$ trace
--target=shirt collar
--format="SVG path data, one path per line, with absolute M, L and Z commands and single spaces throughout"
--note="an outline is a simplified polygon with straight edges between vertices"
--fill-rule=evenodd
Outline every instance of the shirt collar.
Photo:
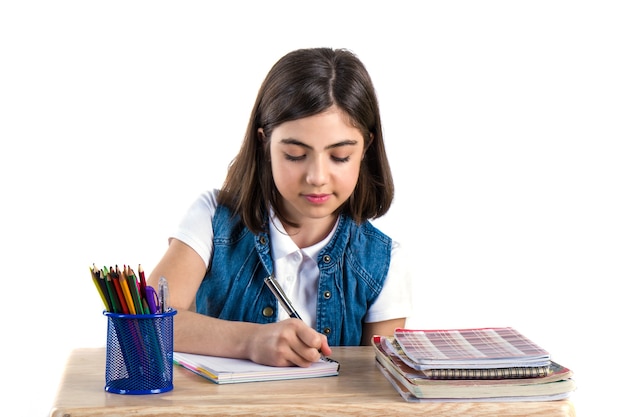
M 272 253 L 275 260 L 280 259 L 300 250 L 305 255 L 314 260 L 316 260 L 319 253 L 329 242 L 336 229 L 338 224 L 338 219 L 330 233 L 321 241 L 309 247 L 300 249 L 286 232 L 282 223 L 276 216 L 274 210 L 270 208 L 270 226 L 269 230 Z

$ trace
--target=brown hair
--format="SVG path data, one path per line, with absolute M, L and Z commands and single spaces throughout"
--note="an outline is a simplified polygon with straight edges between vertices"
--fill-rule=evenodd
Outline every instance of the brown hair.
M 276 62 L 267 75 L 259 90 L 240 151 L 230 164 L 224 183 L 218 196 L 218 203 L 226 205 L 242 218 L 245 225 L 255 234 L 264 230 L 268 208 L 272 206 L 281 222 L 292 225 L 281 212 L 278 202 L 279 196 L 273 180 L 269 155 L 269 141 L 259 140 L 258 129 L 262 128 L 266 137 L 270 138 L 274 128 L 282 123 L 318 114 L 335 105 L 347 114 L 354 126 L 362 132 L 365 146 L 365 152 L 356 186 L 351 196 L 339 210 L 353 218 L 358 223 L 385 215 L 393 201 L 394 187 L 391 172 L 384 145 L 378 102 L 371 79 L 363 64 L 356 55 L 346 49 L 312 48 L 292 51 Z

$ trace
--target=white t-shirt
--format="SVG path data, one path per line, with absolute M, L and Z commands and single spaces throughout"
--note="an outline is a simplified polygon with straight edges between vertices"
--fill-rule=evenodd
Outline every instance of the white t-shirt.
M 324 240 L 310 247 L 300 249 L 285 232 L 281 223 L 276 217 L 272 217 L 270 231 L 271 251 L 274 263 L 275 277 L 304 321 L 313 327 L 316 321 L 316 309 L 319 273 L 316 261 L 318 254 L 328 242 L 335 230 L 336 226 Z M 411 314 L 411 283 L 408 262 L 398 242 L 393 241 L 389 271 L 381 292 L 366 314 L 365 322 L 376 322 L 407 317 Z M 218 190 L 203 192 L 189 208 L 178 229 L 171 237 L 180 240 L 198 253 L 207 267 L 213 250 L 213 240 L 212 219 L 217 205 L 216 198 Z M 288 318 L 287 313 L 279 306 L 279 320 Z

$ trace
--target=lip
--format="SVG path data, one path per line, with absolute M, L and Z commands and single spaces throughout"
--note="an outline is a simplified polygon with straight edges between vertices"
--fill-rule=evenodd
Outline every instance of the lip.
M 304 196 L 307 200 L 309 202 L 315 204 L 322 204 L 326 202 L 330 199 L 331 195 L 332 194 L 305 194 Z

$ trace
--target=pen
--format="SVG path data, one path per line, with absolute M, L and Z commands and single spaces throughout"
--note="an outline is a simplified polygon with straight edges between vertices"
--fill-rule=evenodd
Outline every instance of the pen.
M 169 292 L 167 280 L 165 277 L 161 276 L 158 283 L 158 297 L 159 301 L 160 313 L 166 313 L 169 309 Z
M 277 299 L 281 305 L 287 312 L 290 317 L 293 318 L 301 319 L 300 315 L 299 315 L 286 295 L 283 290 L 275 279 L 273 275 L 271 275 L 265 278 L 265 283 Z
M 146 294 L 146 299 L 145 299 L 148 307 L 149 313 L 150 314 L 157 314 L 157 313 L 159 309 L 159 303 L 158 298 L 156 292 L 153 287 L 147 285 L 145 288 Z
M 281 305 L 287 312 L 291 318 L 296 318 L 302 320 L 300 315 L 297 312 L 279 284 L 278 283 L 272 274 L 265 278 L 264 282 L 268 287 L 277 299 Z M 331 362 L 338 363 L 337 361 L 324 355 L 321 355 L 321 359 L 327 362 Z

